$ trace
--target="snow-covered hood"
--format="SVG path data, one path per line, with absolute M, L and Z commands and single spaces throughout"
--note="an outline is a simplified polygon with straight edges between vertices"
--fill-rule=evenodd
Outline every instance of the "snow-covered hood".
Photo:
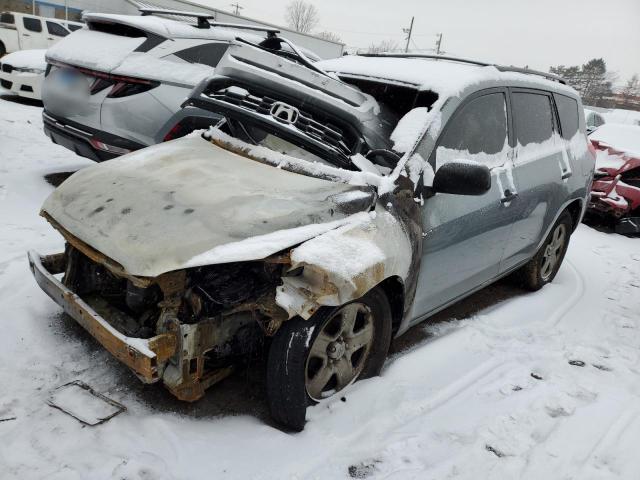
M 54 191 L 44 203 L 43 210 L 67 231 L 121 265 L 132 275 L 155 277 L 168 271 L 209 264 L 260 259 L 358 219 L 375 201 L 373 190 L 301 175 L 263 164 L 223 149 L 196 135 L 147 148 L 104 163 L 80 170 Z
M 18 69 L 38 69 L 44 71 L 46 67 L 45 55 L 46 49 L 35 49 L 33 50 L 22 50 L 8 54 L 1 59 L 0 63 L 8 64 Z

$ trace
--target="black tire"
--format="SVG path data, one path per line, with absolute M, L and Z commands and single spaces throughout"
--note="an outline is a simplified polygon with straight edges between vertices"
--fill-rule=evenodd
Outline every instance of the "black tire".
M 307 378 L 312 360 L 318 360 L 310 355 L 311 349 L 325 346 L 326 329 L 336 322 L 344 323 L 343 316 L 346 307 L 364 309 L 364 314 L 359 309 L 357 315 L 366 315 L 366 320 L 358 320 L 373 325 L 372 339 L 368 343 L 366 355 L 359 364 L 361 369 L 352 381 L 379 375 L 387 355 L 391 339 L 392 314 L 388 299 L 381 289 L 373 289 L 361 298 L 339 307 L 322 307 L 308 321 L 298 317 L 285 322 L 273 338 L 268 355 L 266 384 L 267 398 L 272 417 L 280 425 L 294 431 L 301 431 L 304 427 L 307 407 L 318 402 L 308 394 Z M 357 351 L 347 361 L 352 364 Z M 341 362 L 342 358 L 328 361 L 334 363 Z M 332 367 L 322 366 L 325 372 Z M 338 339 L 342 339 L 342 334 L 338 332 Z M 318 339 L 321 332 L 325 337 Z M 335 381 L 340 382 L 336 373 Z M 343 349 L 343 357 L 347 355 Z M 349 347 L 348 339 L 345 345 Z M 333 376 L 329 382 L 334 381 Z
M 4 56 L 6 54 L 6 50 L 5 46 L 1 41 L 0 44 L 0 58 Z
M 557 220 L 544 242 L 536 254 L 531 260 L 512 275 L 512 279 L 519 285 L 527 290 L 534 291 L 540 290 L 545 285 L 553 281 L 562 263 L 568 247 L 573 224 L 571 215 L 565 210 Z M 544 267 L 546 266 L 547 252 L 555 237 L 560 228 L 564 230 L 564 241 L 561 248 L 556 255 L 556 260 L 551 269 L 547 271 Z

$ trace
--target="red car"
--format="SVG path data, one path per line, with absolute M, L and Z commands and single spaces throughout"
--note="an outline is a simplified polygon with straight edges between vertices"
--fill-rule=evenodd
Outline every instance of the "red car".
M 624 234 L 640 234 L 640 126 L 616 124 L 605 124 L 593 132 L 589 138 L 596 151 L 596 168 L 589 206 L 589 212 L 608 220 L 614 223 L 616 232 Z

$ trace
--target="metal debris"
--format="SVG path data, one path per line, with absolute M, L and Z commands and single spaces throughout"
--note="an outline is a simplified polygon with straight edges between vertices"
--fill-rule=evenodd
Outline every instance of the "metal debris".
M 91 426 L 95 426 L 103 423 L 107 421 L 126 410 L 125 406 L 99 393 L 82 381 L 76 380 L 60 386 L 53 390 L 50 397 L 47 401 L 48 405 L 61 411 L 74 418 L 84 425 Z

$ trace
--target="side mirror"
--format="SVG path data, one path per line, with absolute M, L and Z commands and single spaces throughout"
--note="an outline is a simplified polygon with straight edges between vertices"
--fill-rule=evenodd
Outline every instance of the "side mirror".
M 488 167 L 477 162 L 468 160 L 455 160 L 442 165 L 436 172 L 433 181 L 432 190 L 437 193 L 445 193 L 459 195 L 482 195 L 491 189 L 491 175 Z

